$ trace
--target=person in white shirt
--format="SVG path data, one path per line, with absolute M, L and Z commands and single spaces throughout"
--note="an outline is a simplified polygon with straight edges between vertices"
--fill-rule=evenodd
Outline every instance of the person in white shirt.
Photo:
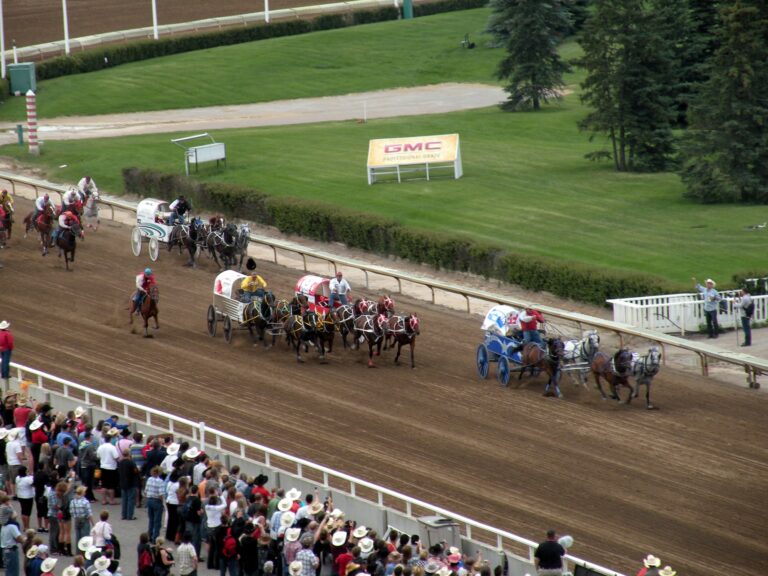
M 330 295 L 329 304 L 330 309 L 333 310 L 335 301 L 339 301 L 343 305 L 348 304 L 351 293 L 351 288 L 346 279 L 344 279 L 341 271 L 337 271 L 336 277 L 329 282 Z
M 87 199 L 91 194 L 98 193 L 98 190 L 93 179 L 89 175 L 85 175 L 78 183 L 77 188 Z
M 76 189 L 71 188 L 63 194 L 62 199 L 62 205 L 65 207 L 75 204 L 80 198 Z
M 35 494 L 35 490 L 33 482 L 34 478 L 31 474 L 27 474 L 27 468 L 24 466 L 20 466 L 18 475 L 16 479 L 16 495 L 19 501 L 21 509 L 22 527 L 25 532 L 30 526 L 30 518 Z
M 95 524 L 91 530 L 90 534 L 93 539 L 93 546 L 103 549 L 109 540 L 111 542 L 113 530 L 111 525 L 108 521 L 109 515 L 108 511 L 105 510 L 100 513 L 100 521 Z
M 8 493 L 11 497 L 15 497 L 15 484 L 20 468 L 26 461 L 24 448 L 19 438 L 21 429 L 22 433 L 24 429 L 13 428 L 6 436 L 6 455 L 9 472 L 9 481 L 8 485 L 9 489 Z
M 100 462 L 101 476 L 101 481 L 104 492 L 102 498 L 102 505 L 115 504 L 114 497 L 114 493 L 118 483 L 118 475 L 117 471 L 119 455 L 116 447 L 109 441 L 104 442 L 97 450 L 97 456 Z M 110 439 L 117 435 L 119 429 L 115 428 L 111 428 L 107 435 Z

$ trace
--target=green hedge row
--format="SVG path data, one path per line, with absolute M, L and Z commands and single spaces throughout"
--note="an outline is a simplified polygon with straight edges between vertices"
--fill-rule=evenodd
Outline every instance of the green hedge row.
M 36 66 L 36 75 L 38 80 L 50 79 L 66 75 L 96 71 L 132 62 L 198 50 L 292 35 L 304 34 L 313 31 L 335 29 L 349 26 L 398 19 L 400 15 L 399 10 L 392 6 L 376 9 L 340 14 L 323 15 L 313 19 L 282 21 L 179 37 L 162 38 L 158 40 L 144 40 L 121 45 L 90 50 L 68 56 L 61 56 L 43 61 Z M 486 5 L 488 0 L 441 0 L 433 3 L 414 5 L 414 15 L 419 16 L 482 7 Z
M 425 263 L 434 267 L 472 273 L 518 285 L 529 290 L 550 292 L 561 297 L 602 305 L 611 298 L 681 292 L 686 288 L 657 277 L 609 270 L 534 256 L 517 254 L 471 240 L 402 226 L 393 220 L 322 203 L 291 198 L 273 197 L 258 191 L 240 186 L 217 183 L 202 183 L 183 176 L 162 174 L 154 171 L 126 167 L 123 171 L 125 192 L 144 197 L 157 197 L 170 200 L 183 193 L 195 207 L 275 227 L 284 233 L 299 235 L 319 241 L 336 242 L 383 255 L 392 255 L 418 263 Z

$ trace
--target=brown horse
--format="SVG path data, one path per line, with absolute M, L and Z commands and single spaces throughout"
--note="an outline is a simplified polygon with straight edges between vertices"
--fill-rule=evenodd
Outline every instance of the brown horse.
M 393 344 L 397 343 L 397 352 L 394 362 L 399 365 L 399 359 L 403 345 L 408 344 L 410 348 L 411 369 L 415 368 L 414 352 L 416 336 L 420 335 L 420 325 L 418 317 L 414 314 L 407 316 L 393 316 L 388 320 L 387 333 L 387 339 L 392 338 Z
M 332 311 L 336 326 L 341 336 L 344 349 L 348 347 L 347 342 L 347 338 L 349 334 L 353 335 L 352 341 L 351 345 L 352 349 L 357 349 L 357 344 L 354 335 L 354 317 L 355 319 L 354 309 L 352 305 L 347 304 L 339 306 Z
M 303 344 L 306 354 L 308 351 L 308 346 L 311 342 L 315 347 L 319 355 L 321 363 L 325 363 L 325 352 L 323 346 L 318 344 L 318 317 L 316 313 L 312 311 L 308 311 L 301 315 L 291 314 L 285 322 L 283 327 L 289 346 L 295 347 L 297 362 L 304 363 L 300 350 Z
M 394 310 L 395 304 L 394 300 L 388 295 L 383 295 L 378 298 L 376 310 L 377 310 L 377 314 L 383 314 L 389 318 L 394 315 Z
M 255 344 L 256 339 L 262 341 L 265 349 L 268 349 L 274 345 L 279 329 L 276 331 L 276 300 L 274 294 L 270 291 L 266 291 L 262 298 L 258 298 L 251 301 L 243 310 L 243 318 Z M 272 344 L 268 343 L 266 337 L 268 328 L 272 338 Z M 288 317 L 287 313 L 280 324 Z
M 24 237 L 26 238 L 29 232 L 33 230 L 37 231 L 40 237 L 42 248 L 42 256 L 48 255 L 48 249 L 51 239 L 51 235 L 56 217 L 55 209 L 50 205 L 46 205 L 44 210 L 33 219 L 34 212 L 29 213 L 24 219 L 25 229 Z
M 355 299 L 353 306 L 353 313 L 355 317 L 362 315 L 371 314 L 375 314 L 377 307 L 377 303 L 373 301 L 362 298 Z
M 74 263 L 77 239 L 78 236 L 82 237 L 82 231 L 79 224 L 75 222 L 71 226 L 70 228 L 60 228 L 60 229 L 56 237 L 56 245 L 59 249 L 58 257 L 64 256 L 66 269 L 68 272 L 70 269 L 70 262 Z
M 354 322 L 355 328 L 355 335 L 361 341 L 366 340 L 369 348 L 369 353 L 368 368 L 374 367 L 372 358 L 374 354 L 373 349 L 375 345 L 377 348 L 376 355 L 380 356 L 382 345 L 386 337 L 388 318 L 381 313 L 376 315 L 362 315 L 357 317 Z
M 546 372 L 549 377 L 544 393 L 545 396 L 557 396 L 559 399 L 563 397 L 559 387 L 559 381 L 561 374 L 561 365 L 564 354 L 565 348 L 564 344 L 561 339 L 556 338 L 547 338 L 546 343 L 546 348 L 534 342 L 529 342 L 524 345 L 521 354 L 521 360 L 522 366 L 518 379 L 521 379 L 525 371 L 529 369 L 532 376 L 538 373 L 537 370 Z
M 130 324 L 133 325 L 133 314 L 138 311 L 142 316 L 144 323 L 144 338 L 152 338 L 153 336 L 148 333 L 149 318 L 154 318 L 155 324 L 155 329 L 159 329 L 158 316 L 158 312 L 159 290 L 156 284 L 149 287 L 149 294 L 144 297 L 138 309 L 136 308 L 136 304 L 133 295 L 130 300 Z
M 622 348 L 616 352 L 612 358 L 607 354 L 603 352 L 597 352 L 593 357 L 590 368 L 595 378 L 597 387 L 603 399 L 607 399 L 604 391 L 601 385 L 601 379 L 605 379 L 610 387 L 611 394 L 611 398 L 620 402 L 620 397 L 617 390 L 617 386 L 625 386 L 629 388 L 630 394 L 626 401 L 627 405 L 631 400 L 634 394 L 634 390 L 629 381 L 629 377 L 632 372 L 632 354 L 628 348 Z
M 332 353 L 333 345 L 337 329 L 335 317 L 331 312 L 326 314 L 318 314 L 316 327 L 317 331 L 317 345 L 327 353 Z

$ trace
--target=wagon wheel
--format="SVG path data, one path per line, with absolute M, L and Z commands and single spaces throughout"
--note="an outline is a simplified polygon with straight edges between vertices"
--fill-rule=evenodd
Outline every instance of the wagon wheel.
M 223 329 L 224 339 L 227 343 L 231 342 L 233 334 L 233 329 L 230 317 L 225 315 L 223 323 Z
M 510 377 L 510 368 L 508 359 L 504 355 L 499 357 L 497 372 L 497 378 L 500 384 L 506 387 L 509 383 Z
M 477 370 L 479 375 L 482 379 L 486 379 L 488 375 L 489 369 L 489 356 L 487 348 L 485 344 L 480 344 L 477 349 L 476 356 L 476 360 Z
M 149 252 L 150 258 L 153 262 L 157 261 L 159 254 L 159 243 L 157 238 L 149 238 Z
M 142 239 L 141 230 L 137 227 L 133 227 L 131 234 L 131 249 L 133 254 L 138 257 L 141 251 Z
M 211 337 L 215 337 L 217 330 L 217 323 L 216 310 L 213 305 L 209 305 L 207 313 L 207 329 L 208 333 Z

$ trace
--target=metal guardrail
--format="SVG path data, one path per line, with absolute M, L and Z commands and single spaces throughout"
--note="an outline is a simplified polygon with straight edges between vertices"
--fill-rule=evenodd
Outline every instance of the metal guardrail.
M 740 366 L 745 370 L 747 383 L 750 388 L 759 388 L 758 375 L 768 374 L 768 360 L 742 353 L 723 350 L 707 344 L 689 341 L 678 337 L 636 327 L 626 324 L 547 306 L 535 304 L 536 308 L 549 317 L 575 323 L 582 331 L 585 326 L 612 332 L 617 335 L 622 347 L 626 337 L 638 337 L 658 344 L 665 353 L 665 345 L 696 354 L 699 358 L 702 375 L 709 376 L 709 364 L 714 361 Z M 364 262 L 305 247 L 297 243 L 251 234 L 250 241 L 272 248 L 273 260 L 277 264 L 278 249 L 291 252 L 302 256 L 304 271 L 308 271 L 307 261 L 308 257 L 328 263 L 336 271 L 340 265 L 359 270 L 364 274 L 367 288 L 369 284 L 369 273 L 390 278 L 396 281 L 400 294 L 404 282 L 428 288 L 431 294 L 431 303 L 436 304 L 435 295 L 439 291 L 463 297 L 466 303 L 466 310 L 470 313 L 472 299 L 495 304 L 505 304 L 519 308 L 531 306 L 531 302 L 505 296 L 482 290 L 473 289 Z M 36 197 L 43 189 L 61 194 L 66 191 L 67 187 L 20 176 L 0 170 L 0 179 L 10 182 L 15 194 L 17 183 L 34 188 Z M 109 206 L 114 217 L 114 208 L 135 212 L 136 204 L 102 195 L 99 204 Z
M 376 494 L 376 505 L 383 507 L 385 495 L 404 506 L 406 516 L 415 520 L 414 508 L 429 511 L 436 515 L 443 516 L 461 524 L 461 533 L 469 539 L 473 539 L 473 530 L 493 535 L 496 540 L 496 546 L 500 551 L 505 550 L 505 542 L 514 542 L 527 548 L 529 561 L 533 562 L 537 542 L 477 521 L 462 515 L 327 467 L 235 436 L 231 434 L 206 426 L 204 422 L 196 422 L 87 387 L 82 385 L 11 361 L 10 366 L 15 371 L 18 381 L 32 380 L 40 390 L 50 392 L 112 412 L 126 420 L 150 426 L 158 426 L 172 433 L 183 434 L 182 426 L 190 431 L 191 439 L 204 450 L 209 445 L 215 446 L 217 451 L 231 454 L 267 467 L 282 469 L 274 463 L 273 458 L 289 461 L 296 465 L 296 472 L 285 470 L 303 480 L 317 482 L 311 471 L 322 474 L 322 487 L 339 493 L 338 482 L 333 483 L 332 478 L 349 483 L 350 489 L 347 496 L 370 502 L 368 498 L 361 495 L 359 488 L 363 488 Z M 620 573 L 572 555 L 566 555 L 566 560 L 606 576 L 626 576 Z M 259 463 L 246 455 L 249 449 L 263 453 L 264 461 Z M 223 447 L 225 441 L 237 447 L 237 453 Z M 62 393 L 50 386 L 46 387 L 47 382 L 54 382 L 62 388 Z M 137 411 L 143 412 L 143 419 L 135 417 Z M 163 419 L 163 423 L 156 423 L 152 418 Z M 80 396 L 73 396 L 72 391 L 78 391 Z M 119 405 L 121 410 L 115 409 L 115 405 Z

